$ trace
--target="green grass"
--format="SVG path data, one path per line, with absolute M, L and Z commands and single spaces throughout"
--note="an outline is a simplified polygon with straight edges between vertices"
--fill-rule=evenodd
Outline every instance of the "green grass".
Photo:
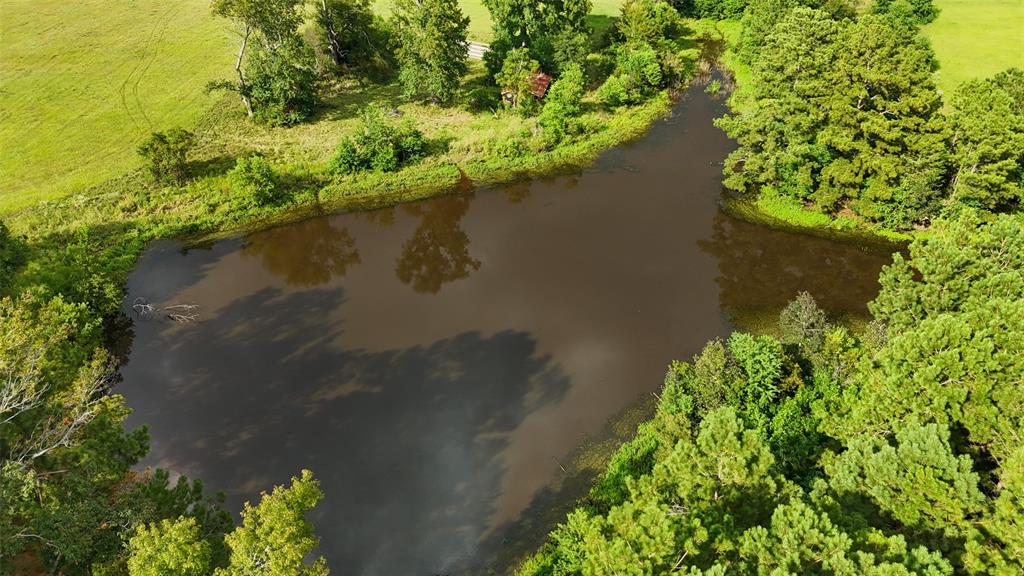
M 98 0 L 79 2 L 47 0 L 8 0 L 0 9 L 0 108 L 3 120 L 0 124 L 0 214 L 97 184 L 137 166 L 135 147 L 149 132 L 176 125 L 191 126 L 214 102 L 204 91 L 205 82 L 231 73 L 233 41 L 226 24 L 211 17 L 208 0 Z
M 988 77 L 1000 71 L 1013 66 L 1024 68 L 1024 0 L 934 0 L 941 11 L 936 21 L 926 26 L 924 30 L 932 43 L 940 65 L 936 78 L 940 89 L 949 94 L 964 80 Z

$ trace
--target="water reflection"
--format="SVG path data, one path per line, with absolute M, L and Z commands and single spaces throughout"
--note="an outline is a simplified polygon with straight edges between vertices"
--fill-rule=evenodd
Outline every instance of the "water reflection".
M 249 236 L 241 251 L 242 255 L 260 258 L 264 269 L 285 280 L 290 286 L 311 287 L 327 283 L 333 277 L 343 277 L 350 267 L 362 261 L 354 239 L 346 228 L 327 218 L 316 218 L 287 226 L 265 231 Z
M 479 270 L 481 263 L 469 254 L 470 238 L 461 226 L 461 221 L 473 200 L 474 194 L 443 197 L 430 202 L 423 202 L 402 206 L 406 213 L 420 217 L 420 223 L 411 237 L 403 244 L 401 254 L 396 262 L 395 273 L 402 282 L 410 286 L 418 293 L 436 294 L 444 284 L 468 277 L 471 271 Z
M 822 307 L 831 312 L 867 313 L 866 305 L 878 292 L 877 272 L 890 255 L 891 249 L 837 242 L 815 236 L 792 233 L 753 224 L 719 212 L 714 217 L 711 240 L 697 242 L 702 249 L 716 257 L 719 272 L 715 280 L 719 287 L 719 298 L 722 308 L 743 311 L 759 310 L 772 311 L 780 309 L 800 291 L 809 291 Z

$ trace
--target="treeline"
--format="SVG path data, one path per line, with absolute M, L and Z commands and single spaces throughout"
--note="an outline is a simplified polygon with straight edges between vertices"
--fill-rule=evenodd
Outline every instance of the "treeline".
M 520 576 L 703 574 L 819 574 L 878 575 L 1021 574 L 1024 565 L 1024 359 L 1024 217 L 1004 215 L 986 218 L 968 210 L 959 220 L 936 223 L 932 237 L 913 242 L 908 260 L 898 254 L 880 276 L 881 292 L 869 306 L 875 320 L 860 334 L 831 324 L 809 295 L 803 293 L 780 313 L 777 337 L 734 333 L 725 341 L 713 341 L 691 362 L 672 362 L 654 416 L 615 455 L 581 506 L 551 533 L 548 543 L 519 569 Z
M 725 163 L 726 185 L 733 190 L 768 197 L 781 197 L 823 213 L 848 215 L 898 231 L 925 224 L 938 217 L 955 215 L 963 206 L 1000 213 L 1020 210 L 1024 180 L 1024 72 L 1013 68 L 988 79 L 967 82 L 947 97 L 946 108 L 932 78 L 939 65 L 918 26 L 935 18 L 936 12 L 931 0 L 902 0 L 875 2 L 871 11 L 859 16 L 847 2 L 791 0 L 751 0 L 742 14 L 742 31 L 736 50 L 738 60 L 751 71 L 732 112 L 718 123 L 740 146 Z

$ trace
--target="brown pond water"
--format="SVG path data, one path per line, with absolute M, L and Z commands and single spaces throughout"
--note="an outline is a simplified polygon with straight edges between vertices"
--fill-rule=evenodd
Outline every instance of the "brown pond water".
M 691 357 L 709 339 L 729 333 L 729 310 L 776 310 L 800 290 L 808 290 L 830 311 L 860 313 L 876 292 L 878 270 L 890 257 L 883 251 L 765 228 L 733 219 L 719 210 L 721 162 L 732 145 L 711 123 L 724 106 L 695 87 L 684 96 L 671 118 L 658 123 L 643 139 L 608 152 L 591 168 L 579 173 L 363 213 L 332 215 L 186 251 L 167 241 L 148 249 L 129 280 L 127 303 L 141 297 L 158 305 L 187 302 L 198 305 L 196 322 L 177 324 L 157 318 L 135 320 L 135 339 L 120 389 L 134 410 L 130 425 L 149 425 L 153 448 L 144 463 L 202 479 L 208 489 L 224 491 L 232 508 L 307 467 L 315 471 L 327 496 L 312 515 L 333 572 L 350 576 L 477 574 L 500 566 L 508 551 L 535 545 L 551 525 L 544 513 L 581 495 L 589 476 L 553 493 L 548 487 L 564 475 L 561 463 L 586 436 L 598 433 L 608 419 L 658 388 L 670 359 Z

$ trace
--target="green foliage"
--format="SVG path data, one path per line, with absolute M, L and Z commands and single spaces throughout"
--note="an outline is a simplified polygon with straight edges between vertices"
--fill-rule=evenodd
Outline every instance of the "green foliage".
M 872 12 L 879 14 L 885 14 L 909 21 L 915 24 L 924 24 L 932 22 L 937 18 L 939 11 L 934 4 L 934 0 L 872 0 Z
M 0 295 L 7 293 L 10 287 L 13 276 L 26 263 L 28 254 L 26 245 L 23 239 L 13 236 L 5 223 L 0 219 Z
M 543 129 L 548 140 L 556 144 L 567 138 L 574 136 L 582 131 L 582 125 L 579 118 L 582 112 L 582 101 L 585 91 L 583 70 L 577 65 L 570 65 L 565 69 L 560 77 L 553 83 L 549 89 L 540 114 L 538 118 L 538 123 Z
M 246 86 L 241 91 L 251 102 L 256 120 L 272 126 L 288 126 L 302 122 L 312 114 L 319 102 L 318 93 L 319 79 L 315 69 L 312 50 L 300 39 L 296 38 L 284 43 L 272 50 L 257 42 L 248 52 L 244 67 Z
M 945 122 L 939 111 L 941 101 L 930 76 L 936 65 L 931 51 L 915 29 L 876 15 L 867 15 L 851 22 L 835 22 L 827 12 L 801 7 L 793 8 L 772 27 L 772 22 L 786 7 L 772 3 L 749 13 L 746 55 L 753 63 L 753 77 L 747 92 L 754 106 L 720 120 L 720 125 L 741 144 L 726 163 L 726 185 L 738 191 L 758 190 L 812 203 L 820 210 L 831 213 L 848 207 L 864 218 L 901 230 L 938 213 L 948 172 Z M 771 30 L 756 54 L 760 30 Z
M 193 133 L 180 128 L 174 128 L 164 132 L 154 132 L 137 150 L 140 155 L 147 160 L 149 170 L 154 179 L 162 183 L 182 185 L 187 177 L 187 155 L 196 142 Z
M 322 50 L 330 57 L 335 66 L 382 79 L 392 68 L 393 54 L 387 49 L 390 41 L 385 23 L 375 16 L 370 0 L 324 0 L 316 3 L 316 23 L 319 29 Z
M 169 574 L 181 576 L 205 576 L 210 573 L 211 552 L 209 543 L 201 539 L 198 526 L 193 518 L 179 518 L 175 520 L 164 519 L 159 522 L 145 526 L 139 526 L 129 542 L 128 572 L 130 576 L 163 576 Z
M 501 89 L 505 103 L 525 113 L 533 112 L 535 102 L 531 91 L 532 87 L 530 76 L 541 69 L 537 60 L 532 59 L 528 50 L 524 48 L 516 48 L 508 52 L 499 72 L 494 75 L 495 81 Z
M 626 43 L 653 45 L 671 35 L 678 24 L 678 15 L 674 8 L 665 0 L 628 0 L 622 5 L 620 18 L 616 21 L 616 27 Z
M 954 456 L 949 443 L 949 430 L 944 426 L 910 424 L 895 431 L 895 446 L 884 440 L 862 436 L 851 440 L 842 454 L 826 461 L 825 466 L 832 488 L 840 493 L 860 493 L 868 495 L 881 508 L 909 529 L 942 531 L 951 536 L 957 531 L 964 532 L 969 529 L 971 517 L 982 511 L 984 498 L 978 487 L 979 477 L 972 470 L 973 463 L 969 455 Z
M 800 292 L 794 300 L 787 304 L 780 314 L 779 325 L 784 342 L 795 344 L 809 352 L 816 352 L 822 348 L 826 334 L 831 329 L 824 312 L 820 309 L 812 296 L 806 292 Z
M 215 571 L 216 576 L 232 576 L 236 574 L 246 574 L 254 576 L 325 576 L 329 573 L 324 557 L 318 557 L 308 564 L 305 560 L 318 545 L 319 539 L 315 536 L 312 524 L 305 518 L 305 514 L 317 504 L 323 496 L 318 484 L 309 470 L 303 470 L 300 477 L 293 477 L 289 487 L 275 487 L 270 494 L 262 493 L 260 502 L 255 506 L 246 503 L 242 512 L 242 524 L 224 538 L 231 553 L 228 566 Z
M 958 445 L 956 451 L 979 450 L 1001 463 L 1019 443 L 1024 424 L 1018 416 L 1024 409 L 1024 395 L 1015 383 L 1024 378 L 1024 363 L 1014 351 L 1024 346 L 1024 222 L 1021 217 L 1001 216 L 986 224 L 976 216 L 966 215 L 961 219 L 942 226 L 934 237 L 911 244 L 909 262 L 898 254 L 880 276 L 881 291 L 870 307 L 876 318 L 887 325 L 888 341 L 874 356 L 875 368 L 863 377 L 858 393 L 848 395 L 848 417 L 828 424 L 835 436 L 848 439 L 864 433 L 881 434 L 903 422 L 936 423 L 965 431 L 970 446 Z
M 644 45 L 636 46 L 624 45 L 619 50 L 614 72 L 598 90 L 597 97 L 608 106 L 632 105 L 640 103 L 651 96 L 656 90 L 662 86 L 663 76 L 657 53 L 654 48 Z
M 698 18 L 706 18 L 718 20 L 729 19 L 737 19 L 741 17 L 746 6 L 749 0 L 681 0 L 680 11 L 687 15 Z
M 257 31 L 270 41 L 277 43 L 291 36 L 302 22 L 302 16 L 299 10 L 304 0 L 213 0 L 211 6 L 214 13 L 220 16 L 236 20 L 246 27 Z
M 418 161 L 426 156 L 426 141 L 423 135 L 410 121 L 398 122 L 388 121 L 378 109 L 368 108 L 363 111 L 361 124 L 355 136 L 348 137 L 341 142 L 332 163 L 333 168 L 337 173 L 348 174 L 368 170 L 383 172 L 390 172 Z
M 300 9 L 304 0 L 215 0 L 211 6 L 215 14 L 235 20 L 243 27 L 242 43 L 240 49 L 237 85 L 232 88 L 228 82 L 212 83 L 212 87 L 231 88 L 241 95 L 250 116 L 261 122 L 275 126 L 291 125 L 305 120 L 317 105 L 318 76 L 315 70 L 313 52 L 298 33 L 304 19 Z
M 1018 206 L 1024 198 L 1024 96 L 1019 88 L 1024 82 L 1024 70 L 1011 69 L 991 79 L 970 81 L 960 86 L 952 98 L 951 122 L 954 172 L 951 187 L 952 201 L 992 211 Z
M 453 98 L 467 69 L 467 28 L 470 21 L 462 12 L 456 0 L 400 0 L 395 3 L 394 12 L 395 37 L 398 43 L 397 56 L 400 66 L 399 79 L 406 97 L 426 97 L 439 102 L 448 102 Z
M 592 8 L 591 0 L 484 0 L 493 22 L 494 37 L 489 50 L 484 57 L 490 74 L 497 74 L 502 68 L 510 51 L 514 49 L 525 48 L 532 59 L 537 60 L 544 71 L 550 73 L 560 73 L 567 64 L 580 64 L 587 52 L 590 29 L 586 20 Z
M 246 203 L 255 207 L 276 204 L 285 198 L 277 176 L 270 162 L 261 156 L 250 156 L 238 159 L 234 168 L 228 173 L 228 177 L 233 187 Z

